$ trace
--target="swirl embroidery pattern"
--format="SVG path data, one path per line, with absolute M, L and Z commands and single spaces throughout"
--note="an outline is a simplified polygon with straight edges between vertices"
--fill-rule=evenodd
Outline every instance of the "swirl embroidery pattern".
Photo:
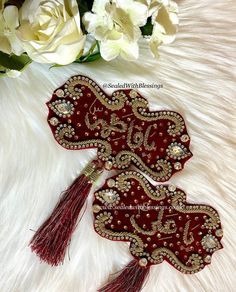
M 96 192 L 93 207 L 95 219 L 94 223 L 95 229 L 100 235 L 111 240 L 130 241 L 130 252 L 136 259 L 142 263 L 146 262 L 146 265 L 158 264 L 165 260 L 183 273 L 194 273 L 200 271 L 206 265 L 210 263 L 212 255 L 216 250 L 222 248 L 220 241 L 223 235 L 218 214 L 212 207 L 205 205 L 195 205 L 186 203 L 186 195 L 182 190 L 178 189 L 171 185 L 152 186 L 141 174 L 133 171 L 127 171 L 107 180 L 103 188 Z
M 89 148 L 98 148 L 98 158 L 104 162 L 107 162 L 108 169 L 126 169 L 132 164 L 148 175 L 156 181 L 166 181 L 176 172 L 181 170 L 186 162 L 192 155 L 189 149 L 190 140 L 185 125 L 183 118 L 177 113 L 172 111 L 163 111 L 153 112 L 149 111 L 147 101 L 137 92 L 133 90 L 124 90 L 116 91 L 110 96 L 105 93 L 96 83 L 87 77 L 78 75 L 70 78 L 66 83 L 55 91 L 50 101 L 47 103 L 49 110 L 48 120 L 52 131 L 58 143 L 67 149 L 74 150 Z

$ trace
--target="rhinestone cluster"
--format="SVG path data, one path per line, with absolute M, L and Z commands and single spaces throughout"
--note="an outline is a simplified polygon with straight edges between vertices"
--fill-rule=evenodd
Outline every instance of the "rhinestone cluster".
M 120 200 L 120 196 L 119 195 L 115 190 L 111 189 L 108 189 L 100 191 L 96 193 L 95 192 L 95 197 L 107 206 L 111 207 L 116 205 L 118 204 Z
M 219 249 L 220 248 L 220 244 L 218 240 L 215 236 L 211 234 L 206 234 L 208 235 L 205 235 L 201 241 L 201 243 L 204 249 L 208 252 L 213 252 Z
M 174 142 L 169 145 L 166 151 L 167 151 L 167 155 L 171 158 L 176 160 L 180 160 L 185 158 L 189 156 L 190 154 L 186 147 L 180 143 Z
M 49 104 L 50 109 L 56 113 L 59 117 L 64 117 L 62 118 L 70 117 L 74 112 L 74 106 L 70 101 L 66 101 L 65 99 L 61 100 L 57 100 Z

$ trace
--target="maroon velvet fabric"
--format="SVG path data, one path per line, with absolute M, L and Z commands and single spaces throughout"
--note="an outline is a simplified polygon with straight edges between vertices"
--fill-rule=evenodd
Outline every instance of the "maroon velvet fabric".
M 106 93 L 92 80 L 87 77 L 79 75 L 71 78 L 54 92 L 51 99 L 47 104 L 49 110 L 48 121 L 55 138 L 60 145 L 69 150 L 77 150 L 91 148 L 97 148 L 97 158 L 108 169 L 124 170 L 119 175 L 107 180 L 103 187 L 95 193 L 95 198 L 93 206 L 95 219 L 94 223 L 95 229 L 101 236 L 113 240 L 130 242 L 130 251 L 141 267 L 147 268 L 151 265 L 161 263 L 164 259 L 183 273 L 194 273 L 200 271 L 206 265 L 210 263 L 212 254 L 222 247 L 220 241 L 223 234 L 218 213 L 211 207 L 203 205 L 186 204 L 186 193 L 169 185 L 152 186 L 139 172 L 125 170 L 132 165 L 156 181 L 166 181 L 175 173 L 183 168 L 185 163 L 192 155 L 189 149 L 190 141 L 183 118 L 180 114 L 167 110 L 153 112 L 149 111 L 147 100 L 134 90 L 117 90 L 110 95 Z
M 184 121 L 181 115 L 175 112 L 166 110 L 155 112 L 149 111 L 146 99 L 136 92 L 130 89 L 114 91 L 110 96 L 102 90 L 96 83 L 87 77 L 78 75 L 71 78 L 54 92 L 51 99 L 47 104 L 49 109 L 48 119 L 52 132 L 58 143 L 67 149 L 76 150 L 87 148 L 98 148 L 98 158 L 104 162 L 109 161 L 108 169 L 125 169 L 133 164 L 140 170 L 144 172 L 157 181 L 166 181 L 176 172 L 182 169 L 185 163 L 193 154 L 188 150 L 190 141 Z
M 216 210 L 209 206 L 205 205 L 187 204 L 185 192 L 171 185 L 160 185 L 156 187 L 152 185 L 139 173 L 131 171 L 125 171 L 125 172 L 108 179 L 103 186 L 103 187 L 95 192 L 95 199 L 93 205 L 95 219 L 94 223 L 96 232 L 104 237 L 112 240 L 125 241 L 131 242 L 130 249 L 131 254 L 138 260 L 147 261 L 146 265 L 156 264 L 166 260 L 181 272 L 188 273 L 193 273 L 197 272 L 210 262 L 213 252 L 223 247 L 220 242 L 223 233 L 221 227 L 219 216 Z

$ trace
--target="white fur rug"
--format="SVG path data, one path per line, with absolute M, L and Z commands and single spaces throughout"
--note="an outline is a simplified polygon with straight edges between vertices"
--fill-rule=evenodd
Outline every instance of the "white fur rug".
M 73 74 L 81 73 L 93 78 L 101 85 L 106 82 L 155 82 L 163 84 L 164 89 L 139 89 L 148 98 L 153 109 L 162 109 L 166 108 L 180 112 L 185 118 L 191 138 L 191 149 L 194 155 L 189 161 L 183 171 L 170 180 L 188 193 L 188 202 L 211 204 L 220 214 L 224 232 L 223 244 L 225 248 L 215 253 L 211 264 L 202 271 L 194 275 L 183 275 L 168 264 L 164 263 L 152 267 L 148 282 L 143 289 L 144 292 L 203 292 L 233 292 L 236 288 L 235 268 L 236 264 L 236 233 L 235 229 L 236 215 L 235 173 L 236 109 L 235 76 L 236 60 L 236 0 L 184 0 L 179 2 L 180 8 L 180 26 L 176 42 L 161 49 L 161 57 L 158 61 L 151 59 L 146 46 L 143 45 L 140 61 L 133 63 L 117 60 L 108 64 L 103 61 L 82 65 L 72 65 L 68 67 L 51 69 L 44 65 L 33 64 L 17 79 L 0 79 L 0 130 L 0 189 L 1 193 L 0 208 L 0 264 L 0 292 L 95 292 L 97 288 L 107 281 L 109 274 L 120 270 L 131 258 L 126 244 L 109 241 L 98 236 L 93 230 L 91 206 L 92 194 L 90 194 L 87 210 L 74 235 L 69 251 L 70 259 L 68 255 L 63 266 L 53 268 L 43 263 L 30 251 L 28 244 L 35 230 L 45 219 L 57 202 L 60 192 L 66 188 L 79 173 L 89 159 L 95 155 L 95 151 L 66 151 L 55 142 L 46 121 L 47 113 L 46 102 L 55 88 L 63 83 Z

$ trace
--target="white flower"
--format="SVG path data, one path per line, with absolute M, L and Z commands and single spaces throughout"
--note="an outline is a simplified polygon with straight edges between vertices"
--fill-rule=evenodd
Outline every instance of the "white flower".
M 19 41 L 16 36 L 16 29 L 19 25 L 18 13 L 18 9 L 17 7 L 12 5 L 8 6 L 4 9 L 4 5 L 6 1 L 7 0 L 0 0 L 0 51 L 1 51 L 8 54 L 15 53 L 13 54 L 19 55 L 23 53 L 23 50 L 21 45 Z
M 26 0 L 23 5 L 20 11 L 20 20 L 21 24 L 18 30 L 18 36 L 25 50 L 31 59 L 37 62 L 44 63 L 54 63 L 64 65 L 71 63 L 76 59 L 77 55 L 81 53 L 84 47 L 85 37 L 81 31 L 80 22 L 80 17 L 78 7 L 76 0 L 51 0 L 47 1 L 41 0 Z
M 168 44 L 174 41 L 177 29 L 178 19 L 177 12 L 178 14 L 178 8 L 177 4 L 173 1 L 169 0 L 152 0 L 152 1 L 149 7 L 149 15 L 152 15 L 153 31 L 150 40 L 150 47 L 152 52 L 154 56 L 159 57 L 158 48 L 161 44 Z
M 127 60 L 134 60 L 138 58 L 139 52 L 138 41 L 141 36 L 141 32 L 139 27 L 145 25 L 148 14 L 148 6 L 137 1 L 129 0 L 115 0 L 111 1 L 107 0 L 95 0 L 93 5 L 92 12 L 85 13 L 83 20 L 83 22 L 88 32 L 92 34 L 95 38 L 101 42 L 100 48 L 102 57 L 106 60 L 109 61 L 120 55 L 123 58 Z

